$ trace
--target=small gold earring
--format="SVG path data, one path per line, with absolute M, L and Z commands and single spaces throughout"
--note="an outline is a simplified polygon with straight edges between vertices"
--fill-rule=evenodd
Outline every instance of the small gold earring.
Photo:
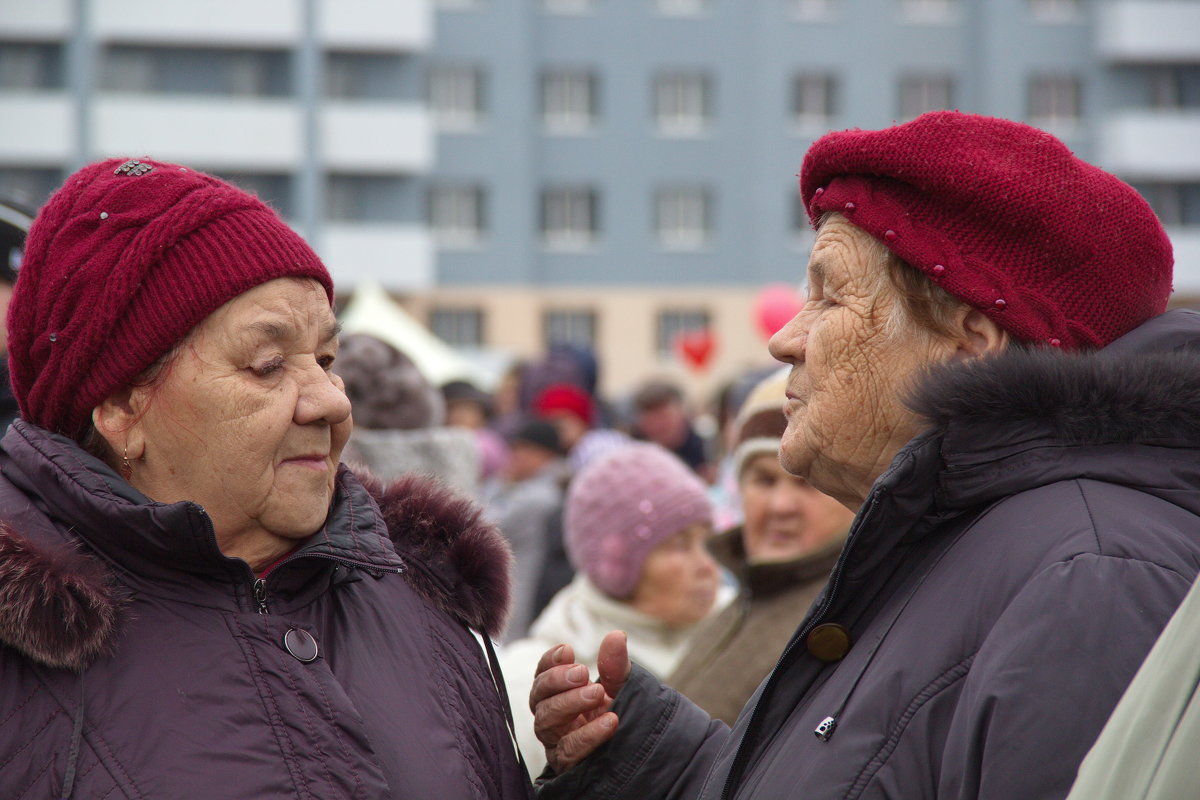
M 128 480 L 132 474 L 132 468 L 127 453 L 127 444 L 124 449 L 122 467 L 123 477 Z

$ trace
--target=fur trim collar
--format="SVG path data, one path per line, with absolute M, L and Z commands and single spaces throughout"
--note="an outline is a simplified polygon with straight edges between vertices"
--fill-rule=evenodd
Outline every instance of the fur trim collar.
M 372 476 L 364 476 L 363 483 L 379 505 L 393 543 L 408 567 L 404 575 L 419 594 L 435 606 L 490 636 L 497 636 L 505 624 L 509 603 L 511 553 L 501 534 L 481 519 L 481 511 L 468 500 L 426 478 L 407 477 L 387 487 Z M 65 545 L 45 546 L 0 523 L 0 643 L 13 648 L 30 659 L 47 667 L 80 670 L 112 648 L 125 598 L 107 565 L 99 558 Z
M 1002 425 L 1024 424 L 1056 440 L 1072 444 L 1128 443 L 1181 438 L 1193 441 L 1200 437 L 1200 373 L 1195 352 L 1122 354 L 1099 351 L 1084 353 L 1063 353 L 1052 349 L 1015 350 L 990 359 L 943 365 L 932 370 L 909 404 L 937 428 L 970 431 Z
M 418 593 L 443 610 L 489 636 L 498 637 L 506 624 L 511 600 L 512 553 L 507 541 L 492 524 L 484 521 L 479 506 L 434 480 L 416 475 L 407 475 L 386 486 L 375 477 L 359 472 L 358 477 L 380 507 L 392 542 L 409 567 L 407 577 Z

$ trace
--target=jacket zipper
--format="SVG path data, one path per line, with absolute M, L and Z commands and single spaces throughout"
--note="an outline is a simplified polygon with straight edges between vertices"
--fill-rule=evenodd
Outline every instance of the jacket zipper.
M 258 607 L 258 613 L 263 615 L 270 614 L 267 602 L 267 591 L 265 578 L 257 578 L 253 584 L 253 595 Z
M 349 567 L 359 568 L 378 574 L 389 573 L 400 574 L 404 572 L 404 567 L 383 567 L 327 554 L 311 553 L 299 557 L 318 558 L 328 560 Z M 257 613 L 265 615 L 270 613 L 267 601 L 268 597 L 267 577 L 254 578 L 252 585 L 252 595 L 257 605 Z M 289 557 L 275 566 L 271 571 L 272 574 L 278 569 L 291 561 L 293 557 Z

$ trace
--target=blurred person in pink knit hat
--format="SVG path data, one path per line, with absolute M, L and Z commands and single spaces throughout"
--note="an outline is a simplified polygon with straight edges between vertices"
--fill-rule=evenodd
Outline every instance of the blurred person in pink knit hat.
M 598 648 L 599 689 L 568 647 L 546 651 L 530 699 L 553 774 L 539 785 L 539 798 L 842 799 L 968 800 L 1065 797 L 1084 755 L 1200 568 L 1200 369 L 1200 313 L 1166 309 L 1174 272 L 1171 242 L 1145 199 L 1118 178 L 1078 158 L 1056 137 L 1020 122 L 940 110 L 886 129 L 830 132 L 812 144 L 800 169 L 800 196 L 816 235 L 807 268 L 807 303 L 770 341 L 770 354 L 788 366 L 780 460 L 784 468 L 857 513 L 828 583 L 810 607 L 795 609 L 800 624 L 731 728 L 706 714 L 630 660 L 620 633 L 608 634 Z
M 530 784 L 510 743 L 505 695 L 483 646 L 505 624 L 510 556 L 498 532 L 480 521 L 477 509 L 420 477 L 385 485 L 339 463 L 352 427 L 351 405 L 333 368 L 340 346 L 333 283 L 319 256 L 262 201 L 224 181 L 176 164 L 145 158 L 96 162 L 71 175 L 38 214 L 30 229 L 8 316 L 10 367 L 20 415 L 0 441 L 0 712 L 7 734 L 0 743 L 0 797 L 452 797 L 527 798 Z
M 571 583 L 556 594 L 532 625 L 527 638 L 511 642 L 502 649 L 500 659 L 515 698 L 527 693 L 536 663 L 545 649 L 560 642 L 571 643 L 579 659 L 595 667 L 595 647 L 604 633 L 616 626 L 627 633 L 629 652 L 657 676 L 672 672 L 699 623 L 726 606 L 733 592 L 721 583 L 719 569 L 705 546 L 712 532 L 712 508 L 703 484 L 680 459 L 656 444 L 631 442 L 594 459 L 574 477 L 568 491 L 564 519 L 566 549 L 577 573 Z M 534 777 L 546 763 L 534 733 L 534 720 L 527 707 L 513 706 L 518 740 Z

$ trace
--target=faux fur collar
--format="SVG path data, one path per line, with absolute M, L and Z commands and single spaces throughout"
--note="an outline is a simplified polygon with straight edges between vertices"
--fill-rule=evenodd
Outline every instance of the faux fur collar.
M 509 606 L 511 554 L 506 542 L 494 527 L 484 522 L 476 505 L 426 478 L 407 477 L 387 487 L 368 475 L 361 481 L 379 505 L 393 544 L 408 566 L 405 576 L 423 598 L 474 628 L 496 637 L 503 628 Z M 97 557 L 63 546 L 49 549 L 7 525 L 0 525 L 0 642 L 44 666 L 79 670 L 112 647 L 125 597 L 107 566 Z
M 1003 425 L 1021 425 L 1068 444 L 1130 443 L 1169 439 L 1196 440 L 1200 435 L 1200 361 L 1195 351 L 1129 354 L 1104 351 L 1069 354 L 1043 349 L 1030 351 L 1016 350 L 994 358 L 940 366 L 928 374 L 910 403 L 914 409 L 938 428 L 968 432 Z

